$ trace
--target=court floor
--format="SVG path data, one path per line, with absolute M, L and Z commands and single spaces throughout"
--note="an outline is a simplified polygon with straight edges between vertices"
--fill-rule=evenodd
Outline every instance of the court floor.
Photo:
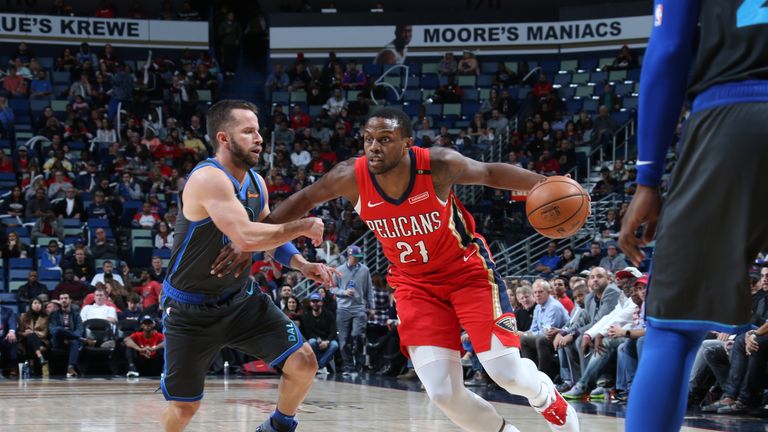
M 159 414 L 165 405 L 161 392 L 156 392 L 159 383 L 158 379 L 92 378 L 73 379 L 35 379 L 25 382 L 0 380 L 0 431 L 35 432 L 53 430 L 58 432 L 77 431 L 85 432 L 160 431 Z M 308 432 L 349 431 L 426 432 L 459 431 L 429 401 L 416 382 L 405 382 L 375 377 L 319 377 L 298 415 L 301 424 L 299 430 Z M 267 378 L 231 379 L 211 378 L 207 382 L 202 408 L 187 430 L 196 432 L 211 431 L 253 431 L 274 409 L 278 380 L 272 376 Z M 525 432 L 544 432 L 549 430 L 544 420 L 529 407 L 499 391 L 491 391 L 485 395 L 509 421 Z M 624 431 L 623 409 L 611 404 L 577 404 L 583 432 Z M 688 422 L 705 428 L 685 427 L 684 431 L 720 430 L 725 431 L 768 431 L 766 423 L 760 419 L 734 421 L 690 418 Z

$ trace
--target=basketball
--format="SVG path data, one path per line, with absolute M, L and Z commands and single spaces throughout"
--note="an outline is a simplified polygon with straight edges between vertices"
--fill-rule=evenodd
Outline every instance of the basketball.
M 568 177 L 562 176 L 552 176 L 536 184 L 529 192 L 526 203 L 526 214 L 530 223 L 537 232 L 549 238 L 558 239 L 569 237 L 577 232 L 585 223 L 590 213 L 591 200 L 588 194 L 579 183 Z

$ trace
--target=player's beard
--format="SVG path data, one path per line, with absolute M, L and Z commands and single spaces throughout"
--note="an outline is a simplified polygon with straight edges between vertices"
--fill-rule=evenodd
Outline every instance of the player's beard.
M 233 162 L 238 168 L 245 169 L 249 169 L 255 167 L 258 163 L 258 155 L 256 156 L 251 152 L 245 149 L 235 141 L 231 141 L 230 150 Z

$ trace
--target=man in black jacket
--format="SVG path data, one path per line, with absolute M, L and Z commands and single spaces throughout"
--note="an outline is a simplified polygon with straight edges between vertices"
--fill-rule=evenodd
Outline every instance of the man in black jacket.
M 49 330 L 54 350 L 68 349 L 68 363 L 67 378 L 72 378 L 77 377 L 76 369 L 81 342 L 87 342 L 83 337 L 84 329 L 83 323 L 80 316 L 80 309 L 78 306 L 71 304 L 70 296 L 66 293 L 59 294 L 60 309 L 52 314 L 49 319 Z
M 312 348 L 318 360 L 318 370 L 323 370 L 329 362 L 333 360 L 334 355 L 339 348 L 337 339 L 336 318 L 329 312 L 324 310 L 322 298 L 319 293 L 313 293 L 309 297 L 311 312 L 301 315 L 301 331 L 307 341 Z

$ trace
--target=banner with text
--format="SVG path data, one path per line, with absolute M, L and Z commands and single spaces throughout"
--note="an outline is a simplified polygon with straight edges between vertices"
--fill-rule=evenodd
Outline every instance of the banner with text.
M 405 24 L 378 26 L 333 26 L 271 27 L 270 32 L 270 46 L 273 57 L 287 57 L 303 51 L 307 56 L 324 56 L 331 50 L 342 56 L 373 54 L 383 49 L 388 49 L 395 45 L 406 48 L 398 51 L 419 55 L 434 55 L 449 51 L 470 50 L 488 54 L 504 54 L 514 52 L 551 52 L 555 50 L 579 50 L 612 48 L 622 44 L 643 45 L 647 42 L 652 25 L 652 16 L 642 16 L 576 21 L 524 23 L 410 25 Z
M 85 42 L 96 45 L 111 44 L 115 46 L 138 47 L 181 48 L 207 49 L 209 44 L 208 37 L 208 22 L 117 19 L 81 17 L 11 14 L 0 14 L 0 42 L 18 42 L 73 45 Z

